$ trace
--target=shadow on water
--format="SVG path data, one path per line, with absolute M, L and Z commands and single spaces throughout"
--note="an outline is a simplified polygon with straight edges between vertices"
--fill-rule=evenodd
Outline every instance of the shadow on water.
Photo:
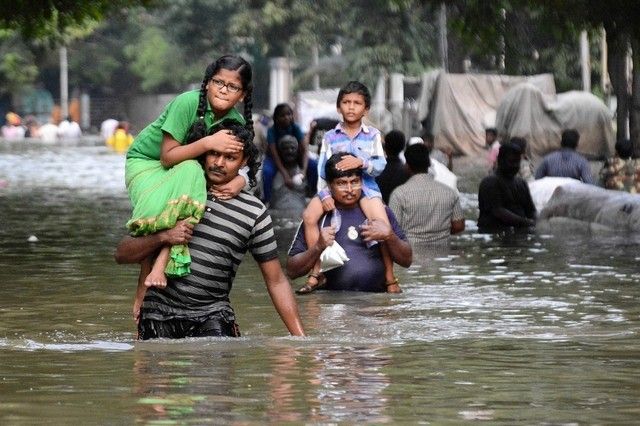
M 288 337 L 269 300 L 256 263 L 248 257 L 240 268 L 231 295 L 244 337 L 237 339 L 204 339 L 176 341 L 136 342 L 130 311 L 137 273 L 136 265 L 115 265 L 112 252 L 123 233 L 130 209 L 123 183 L 123 158 L 98 146 L 0 148 L 0 219 L 0 331 L 0 421 L 9 424 L 93 422 L 100 423 L 341 423 L 453 423 L 484 421 L 501 424 L 526 423 L 633 423 L 637 419 L 640 377 L 638 236 L 561 232 L 511 236 L 479 235 L 473 228 L 454 238 L 449 248 L 417 249 L 413 266 L 397 270 L 404 292 L 399 295 L 319 292 L 297 299 L 309 338 Z M 282 262 L 298 222 L 279 218 L 276 223 Z M 469 212 L 477 201 L 473 194 L 462 194 Z

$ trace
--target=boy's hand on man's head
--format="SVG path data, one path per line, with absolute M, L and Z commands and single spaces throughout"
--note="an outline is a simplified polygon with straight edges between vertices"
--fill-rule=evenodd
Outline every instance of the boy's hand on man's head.
M 341 161 L 336 164 L 336 169 L 340 171 L 355 169 L 361 168 L 364 164 L 363 160 L 357 157 L 351 155 L 347 155 L 342 157 Z

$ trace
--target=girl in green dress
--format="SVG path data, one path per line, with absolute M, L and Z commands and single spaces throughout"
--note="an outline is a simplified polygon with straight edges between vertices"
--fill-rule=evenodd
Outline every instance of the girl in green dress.
M 239 56 L 227 55 L 219 58 L 207 67 L 200 89 L 183 93 L 172 100 L 158 118 L 141 131 L 128 151 L 125 168 L 126 185 L 133 208 L 132 218 L 126 224 L 132 236 L 146 235 L 174 227 L 177 221 L 185 219 L 196 224 L 202 217 L 206 200 L 206 183 L 203 168 L 197 159 L 210 150 L 232 153 L 242 150 L 243 144 L 229 130 L 221 130 L 211 134 L 211 129 L 224 120 L 230 120 L 246 126 L 253 136 L 253 123 L 251 118 L 252 100 L 252 70 L 248 62 Z M 186 245 L 163 247 L 154 262 L 150 259 L 142 263 L 140 278 L 145 287 L 165 287 L 167 282 L 166 276 L 183 276 L 189 273 L 190 258 Z M 222 199 L 228 199 L 238 194 L 247 182 L 247 176 L 237 176 L 234 180 L 223 186 L 213 189 L 214 195 Z M 244 113 L 240 114 L 234 106 L 239 102 L 244 102 Z

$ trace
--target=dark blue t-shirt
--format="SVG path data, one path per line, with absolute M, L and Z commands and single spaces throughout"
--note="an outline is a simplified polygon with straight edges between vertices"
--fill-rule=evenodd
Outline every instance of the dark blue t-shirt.
M 325 288 L 329 290 L 379 292 L 386 292 L 384 272 L 384 267 L 378 243 L 368 249 L 359 232 L 359 226 L 365 221 L 366 217 L 358 205 L 351 209 L 338 209 L 341 217 L 341 225 L 336 234 L 336 240 L 344 249 L 350 260 L 340 267 L 324 272 L 327 282 Z M 307 250 L 304 234 L 304 227 L 300 224 L 288 254 L 292 256 Z M 397 221 L 393 213 L 389 208 L 385 207 L 388 218 L 394 232 L 400 239 L 406 241 L 406 236 Z M 324 226 L 330 226 L 330 214 L 324 221 Z M 351 227 L 357 232 L 356 236 L 353 230 L 349 232 Z M 353 239 L 349 238 L 349 234 L 356 237 Z

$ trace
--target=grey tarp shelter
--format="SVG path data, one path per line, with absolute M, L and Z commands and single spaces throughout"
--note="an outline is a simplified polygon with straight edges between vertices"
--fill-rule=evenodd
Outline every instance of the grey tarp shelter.
M 545 94 L 555 95 L 555 83 L 552 74 L 545 74 L 530 76 L 514 76 L 487 74 L 452 74 L 439 70 L 424 73 L 418 102 L 418 116 L 427 130 L 433 134 L 436 148 L 451 148 L 454 153 L 466 155 L 478 155 L 484 151 L 484 131 L 487 124 L 483 122 L 486 116 L 494 114 L 508 91 L 520 83 L 528 82 L 538 88 Z
M 535 161 L 546 154 L 560 148 L 561 132 L 565 129 L 575 129 L 581 134 L 577 151 L 591 159 L 602 159 L 614 154 L 615 139 L 612 124 L 612 114 L 600 99 L 588 92 L 572 91 L 552 96 L 546 94 L 532 84 L 522 83 L 512 88 L 504 97 L 496 113 L 496 126 L 499 138 L 503 140 L 509 137 L 517 136 L 525 138 L 528 142 L 527 153 Z

